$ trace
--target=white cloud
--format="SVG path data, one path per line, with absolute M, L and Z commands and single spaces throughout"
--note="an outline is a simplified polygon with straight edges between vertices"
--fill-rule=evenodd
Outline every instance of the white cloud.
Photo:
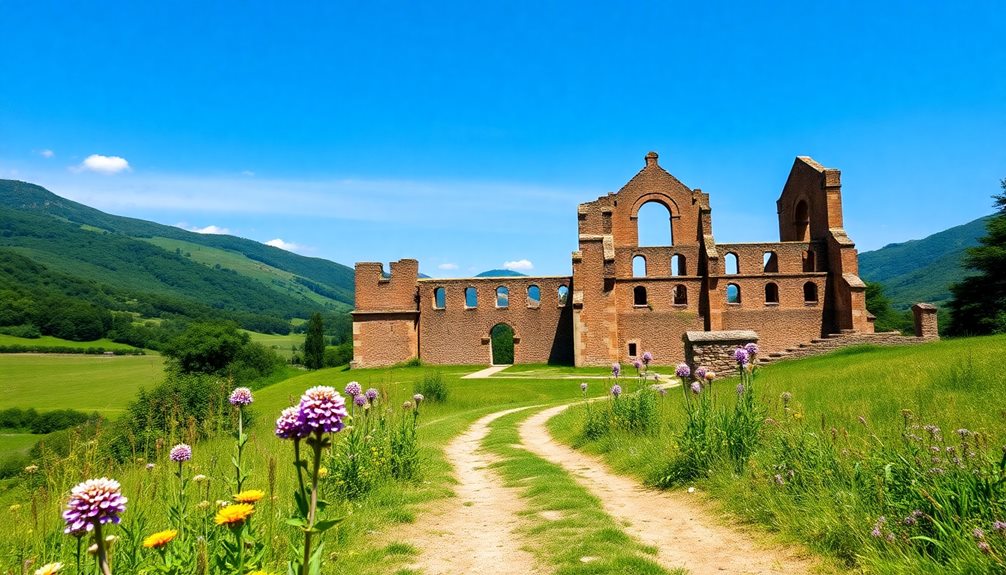
M 506 269 L 516 271 L 528 271 L 533 269 L 533 265 L 531 261 L 527 259 L 519 259 L 521 260 L 509 261 L 504 262 L 503 267 Z
M 40 157 L 41 156 L 47 159 L 54 157 L 55 154 L 53 150 L 49 149 L 44 149 L 39 152 Z
M 220 235 L 228 235 L 232 232 L 227 228 L 214 225 L 209 225 L 201 228 L 199 227 L 192 227 L 181 225 L 182 228 L 199 234 Z
M 75 171 L 79 172 L 86 171 L 91 171 L 107 175 L 115 174 L 124 171 L 130 170 L 130 166 L 127 160 L 121 157 L 115 156 L 106 156 L 98 154 L 92 154 L 85 159 L 80 165 L 76 167 Z
M 448 271 L 453 270 L 457 270 L 459 266 L 457 264 L 453 263 L 442 263 L 437 266 L 438 269 Z
M 287 251 L 296 252 L 305 248 L 302 246 L 293 242 L 288 242 L 279 238 L 278 238 L 263 242 L 267 245 L 279 248 Z

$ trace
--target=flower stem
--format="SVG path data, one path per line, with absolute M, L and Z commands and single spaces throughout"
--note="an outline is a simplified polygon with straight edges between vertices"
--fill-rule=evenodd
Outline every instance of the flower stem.
M 315 523 L 318 494 L 317 496 L 318 488 L 319 472 L 321 460 L 321 453 L 323 444 L 321 431 L 316 433 L 315 440 L 312 445 L 314 453 L 314 457 L 312 474 L 311 498 L 307 520 L 308 524 L 305 533 L 304 558 L 302 575 L 308 575 L 309 571 L 309 564 L 311 552 L 311 540 Z
M 107 554 L 107 550 L 105 545 L 105 541 L 102 535 L 102 529 L 100 521 L 94 521 L 94 533 L 97 550 L 96 557 L 101 575 L 111 575 Z
M 242 461 L 243 441 L 243 410 L 240 406 L 238 409 L 238 433 L 237 444 L 236 467 L 236 490 L 239 494 L 242 490 L 242 485 L 243 481 L 242 476 L 242 469 L 241 465 Z

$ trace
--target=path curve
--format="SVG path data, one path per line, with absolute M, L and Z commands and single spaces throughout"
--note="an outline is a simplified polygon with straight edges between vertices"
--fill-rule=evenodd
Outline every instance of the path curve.
M 489 424 L 499 418 L 529 408 L 523 407 L 493 413 L 478 419 L 463 433 L 451 441 L 445 449 L 445 455 L 454 468 L 457 481 L 455 497 L 442 506 L 422 515 L 417 523 L 409 526 L 397 538 L 418 547 L 419 555 L 411 568 L 422 570 L 425 575 L 471 574 L 486 575 L 521 575 L 542 573 L 532 555 L 520 547 L 521 539 L 516 533 L 521 521 L 518 514 L 525 506 L 515 490 L 504 487 L 502 479 L 489 466 L 495 459 L 481 448 L 481 444 L 489 432 Z
M 692 575 L 721 574 L 725 573 L 756 575 L 808 573 L 813 564 L 798 556 L 790 549 L 766 549 L 755 544 L 748 534 L 722 525 L 704 506 L 696 502 L 687 494 L 646 488 L 636 480 L 614 473 L 599 459 L 554 441 L 547 429 L 546 422 L 571 406 L 563 405 L 540 411 L 521 423 L 519 432 L 522 445 L 536 455 L 561 466 L 602 502 L 604 510 L 623 524 L 626 532 L 642 542 L 658 549 L 657 561 L 667 569 L 684 568 Z

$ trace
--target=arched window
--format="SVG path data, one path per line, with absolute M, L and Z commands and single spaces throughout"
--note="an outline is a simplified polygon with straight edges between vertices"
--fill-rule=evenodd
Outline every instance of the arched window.
M 537 285 L 530 285 L 527 289 L 528 307 L 533 308 L 538 308 L 541 302 L 540 289 Z
M 637 246 L 666 246 L 673 245 L 673 227 L 671 214 L 668 208 L 659 202 L 651 201 L 642 205 L 637 214 Z
M 779 270 L 778 265 L 778 259 L 777 254 L 773 251 L 766 251 L 763 255 L 763 273 L 778 273 Z
M 679 284 L 674 287 L 673 298 L 673 303 L 676 305 L 687 305 L 687 288 L 683 285 Z
M 765 304 L 779 304 L 779 292 L 777 284 L 770 282 L 765 285 Z
M 725 273 L 728 275 L 735 275 L 739 273 L 739 263 L 737 254 L 730 252 L 725 255 Z
M 812 272 L 816 271 L 815 254 L 814 250 L 808 250 L 803 252 L 802 256 L 803 266 L 803 272 Z
M 560 285 L 557 291 L 558 301 L 558 306 L 562 307 L 566 306 L 568 302 L 568 298 L 569 288 L 565 285 Z
M 446 299 L 445 288 L 441 287 L 434 288 L 434 309 L 445 309 L 446 305 Z
M 741 293 L 739 285 L 734 283 L 731 283 L 727 285 L 726 295 L 727 293 L 727 304 L 741 304 Z
M 496 290 L 496 308 L 507 308 L 509 303 L 509 291 L 507 287 L 503 286 L 499 286 Z
M 467 287 L 465 290 L 465 304 L 466 308 L 476 308 L 478 304 L 477 295 L 477 291 L 475 287 Z
M 812 282 L 806 282 L 803 287 L 804 295 L 804 299 L 805 303 L 816 303 L 818 300 L 818 288 L 816 283 Z
M 647 292 L 645 286 L 636 286 L 633 291 L 634 305 L 639 306 L 643 306 L 647 305 Z
M 646 277 L 647 273 L 647 265 L 646 258 L 641 255 L 637 255 L 632 258 L 633 277 Z
M 800 200 L 797 204 L 794 210 L 794 229 L 796 236 L 796 241 L 810 241 L 809 226 L 809 212 L 806 200 Z
M 671 276 L 682 276 L 687 275 L 686 266 L 686 257 L 680 254 L 674 254 L 671 259 Z

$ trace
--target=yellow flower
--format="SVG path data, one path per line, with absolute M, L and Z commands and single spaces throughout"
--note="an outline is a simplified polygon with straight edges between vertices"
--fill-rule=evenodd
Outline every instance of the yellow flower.
M 36 575 L 57 575 L 62 567 L 62 563 L 56 562 L 44 565 L 33 573 Z
M 256 490 L 246 490 L 234 495 L 233 500 L 238 503 L 255 503 L 264 498 L 265 492 L 261 490 Z
M 230 526 L 238 526 L 247 520 L 255 511 L 254 507 L 250 504 L 242 503 L 231 505 L 220 508 L 215 517 L 215 522 L 217 525 Z
M 166 530 L 152 534 L 145 538 L 142 545 L 146 548 L 159 548 L 165 546 L 177 536 L 178 532 L 175 530 Z
M 274 575 L 261 570 L 259 571 L 250 572 L 248 575 Z
M 324 478 L 328 477 L 329 473 L 329 471 L 327 467 L 320 467 L 319 470 L 319 478 L 325 479 Z
M 9 511 L 12 512 L 16 512 L 20 510 L 22 505 L 18 504 L 13 504 L 9 506 Z

